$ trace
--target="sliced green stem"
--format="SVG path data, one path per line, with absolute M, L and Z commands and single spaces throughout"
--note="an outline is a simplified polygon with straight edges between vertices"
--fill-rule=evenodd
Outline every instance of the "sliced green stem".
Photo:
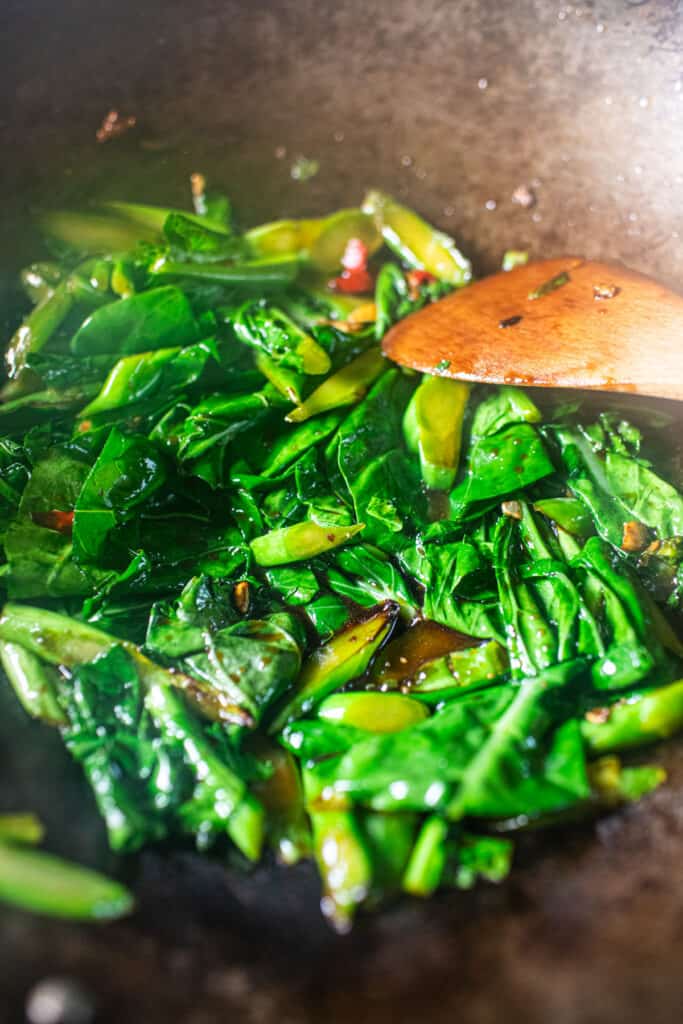
M 644 745 L 667 738 L 683 729 L 683 680 L 666 686 L 632 695 L 610 706 L 591 713 L 582 723 L 582 735 L 589 749 L 595 753 L 605 753 Z
M 56 286 L 54 290 L 47 293 L 45 297 L 26 317 L 11 339 L 5 357 L 9 378 L 16 378 L 26 364 L 28 356 L 41 350 L 66 318 L 74 303 L 74 297 L 66 282 Z
M 43 662 L 35 654 L 18 644 L 0 641 L 0 662 L 24 710 L 31 716 L 52 725 L 65 725 L 67 720 L 57 698 L 56 677 L 53 677 L 54 669 Z
M 0 900 L 36 913 L 54 917 L 88 921 L 104 921 L 121 917 L 131 912 L 133 905 L 132 895 L 121 884 L 93 871 L 43 852 L 0 843 Z
M 215 688 L 203 688 L 200 681 L 181 672 L 171 671 L 156 664 L 142 654 L 138 647 L 129 641 L 121 640 L 78 620 L 41 608 L 9 603 L 4 606 L 0 615 L 0 640 L 13 642 L 52 664 L 70 667 L 89 662 L 118 645 L 122 646 L 132 658 L 144 687 L 149 687 L 159 682 L 164 682 L 183 691 L 209 717 L 242 725 L 252 725 L 251 716 L 243 709 L 225 700 Z
M 440 280 L 460 288 L 471 280 L 471 265 L 458 249 L 454 240 L 443 232 L 438 231 L 411 210 L 399 204 L 389 196 L 378 191 L 370 191 L 366 196 L 362 205 L 363 211 L 373 216 L 388 246 L 411 267 L 425 270 Z
M 300 405 L 289 413 L 285 418 L 287 422 L 302 422 L 314 416 L 332 409 L 354 404 L 364 397 L 371 385 L 381 374 L 387 365 L 380 349 L 374 347 L 358 357 L 327 379 Z
M 311 811 L 316 859 L 323 883 L 323 895 L 321 906 L 323 913 L 337 931 L 343 934 L 350 930 L 356 909 L 367 897 L 372 881 L 372 862 L 353 812 L 331 811 Z
M 426 897 L 432 894 L 440 884 L 446 862 L 445 842 L 450 825 L 442 818 L 434 814 L 426 820 L 419 834 L 410 859 L 403 877 L 403 889 L 412 895 Z
M 257 563 L 262 566 L 275 566 L 308 559 L 346 543 L 365 528 L 363 523 L 339 527 L 319 525 L 311 520 L 286 527 L 274 530 L 251 541 L 251 549 Z
M 438 490 L 448 490 L 453 484 L 458 470 L 464 417 L 471 386 L 465 382 L 434 376 L 425 376 L 411 399 L 404 420 L 404 430 L 408 447 L 419 455 L 423 481 L 428 488 Z
M 288 722 L 309 712 L 328 694 L 363 674 L 374 656 L 390 635 L 398 615 L 398 605 L 387 603 L 373 614 L 358 622 L 352 623 L 325 644 L 315 650 L 305 664 L 297 682 L 296 693 L 291 697 L 274 722 L 272 731 L 279 731 Z
M 155 263 L 149 270 L 156 277 L 182 278 L 217 283 L 238 287 L 270 288 L 285 287 L 293 283 L 298 275 L 300 265 L 298 260 L 289 255 L 277 258 L 250 261 L 239 264 L 213 264 L 182 263 L 163 258 Z
M 31 813 L 19 813 L 15 814 L 0 814 L 0 842 L 33 845 L 40 843 L 44 836 L 44 828 L 37 816 Z

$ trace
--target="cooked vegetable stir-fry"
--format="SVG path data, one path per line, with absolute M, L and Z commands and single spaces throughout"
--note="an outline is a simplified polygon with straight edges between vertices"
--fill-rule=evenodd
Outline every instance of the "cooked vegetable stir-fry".
M 8 345 L 0 416 L 1 662 L 25 712 L 59 731 L 94 792 L 113 850 L 127 852 L 169 837 L 190 837 L 202 851 L 253 862 L 272 853 L 285 863 L 315 857 L 322 880 L 324 913 L 343 931 L 356 913 L 403 891 L 418 895 L 505 878 L 511 864 L 513 830 L 583 817 L 642 796 L 662 781 L 662 770 L 617 756 L 683 728 L 683 648 L 675 624 L 683 599 L 683 497 L 652 464 L 648 437 L 612 413 L 586 418 L 580 410 L 541 413 L 533 394 L 513 387 L 473 388 L 435 374 L 421 377 L 386 363 L 378 342 L 396 320 L 470 281 L 470 266 L 451 239 L 390 198 L 372 191 L 359 209 L 237 231 L 228 202 L 209 195 L 200 214 L 116 202 L 93 214 L 52 214 L 43 223 L 57 260 L 28 267 L 21 277 L 30 308 Z M 108 902 L 126 909 L 125 893 L 95 876 L 82 886 L 73 870 L 1 838 L 0 895 L 33 909 L 82 916 Z

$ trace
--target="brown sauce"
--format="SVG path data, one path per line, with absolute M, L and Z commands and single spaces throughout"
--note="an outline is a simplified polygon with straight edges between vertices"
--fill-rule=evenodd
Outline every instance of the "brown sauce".
M 479 643 L 476 639 L 427 620 L 419 620 L 401 635 L 389 643 L 379 654 L 374 665 L 371 678 L 372 685 L 396 689 L 405 681 L 415 677 L 423 663 L 451 652 L 469 647 Z
M 432 491 L 428 491 L 428 517 L 431 522 L 443 520 L 448 518 L 450 513 L 449 493 L 445 491 Z

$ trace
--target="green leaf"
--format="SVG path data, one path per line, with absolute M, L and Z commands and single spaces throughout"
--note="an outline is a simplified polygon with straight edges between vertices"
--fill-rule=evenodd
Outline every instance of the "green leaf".
M 224 225 L 220 230 L 215 230 L 208 220 L 204 223 L 199 218 L 180 212 L 170 211 L 163 224 L 163 231 L 173 251 L 182 257 L 198 262 L 212 262 L 222 260 L 239 260 L 247 256 L 247 247 L 240 237 L 226 233 Z
M 86 418 L 139 402 L 160 398 L 164 404 L 170 397 L 191 386 L 200 378 L 209 360 L 220 361 L 213 341 L 204 341 L 184 349 L 168 348 L 129 356 L 118 361 L 111 370 L 99 393 L 80 413 L 81 418 Z
M 605 472 L 607 483 L 611 491 L 621 502 L 628 511 L 631 518 L 652 528 L 661 539 L 683 534 L 683 496 L 674 488 L 641 462 L 609 450 L 605 458 Z
M 333 791 L 378 810 L 412 809 L 426 811 L 444 810 L 455 821 L 466 814 L 483 817 L 532 816 L 573 805 L 589 795 L 578 724 L 570 722 L 555 731 L 554 716 L 548 706 L 547 695 L 573 681 L 584 666 L 575 664 L 557 667 L 513 685 L 489 688 L 449 703 L 428 720 L 394 735 L 372 737 L 354 745 L 341 759 L 332 776 Z
M 348 750 L 356 743 L 368 737 L 369 731 L 352 725 L 316 718 L 296 720 L 285 726 L 277 740 L 298 757 L 301 762 L 309 767 L 315 762 L 322 761 L 329 767 L 332 757 L 337 758 Z
M 330 457 L 335 455 L 340 473 L 353 500 L 357 520 L 366 523 L 365 540 L 393 549 L 398 540 L 393 536 L 406 531 L 414 524 L 423 522 L 426 517 L 426 505 L 420 488 L 417 467 L 404 450 L 401 423 L 402 413 L 413 389 L 413 383 L 405 378 L 395 369 L 384 374 L 373 387 L 367 397 L 342 422 L 329 449 Z
M 604 462 L 597 455 L 587 437 L 580 430 L 567 427 L 553 428 L 553 435 L 558 443 L 568 476 L 567 484 L 571 492 L 583 502 L 600 536 L 617 548 L 621 546 L 623 535 L 623 526 L 630 516 L 621 502 L 611 491 L 606 475 Z
M 445 296 L 452 290 L 452 284 L 434 279 L 424 281 L 415 289 L 409 289 L 406 276 L 395 263 L 386 263 L 381 268 L 377 276 L 375 290 L 375 304 L 376 308 L 375 337 L 380 342 L 391 325 L 404 317 Z M 437 366 L 433 368 L 437 373 L 441 368 Z
M 231 703 L 245 708 L 257 723 L 269 709 L 293 684 L 301 669 L 303 638 L 298 623 L 291 615 L 279 613 L 262 620 L 238 622 L 204 638 L 204 650 L 185 658 L 185 664 L 190 675 L 206 682 L 226 695 Z
M 532 426 L 522 423 L 505 427 L 495 434 L 485 436 L 475 443 L 470 452 L 466 477 L 450 494 L 452 515 L 463 518 L 475 504 L 505 497 L 550 475 L 555 471 L 539 434 Z
M 522 815 L 530 819 L 543 814 L 556 813 L 588 798 L 589 790 L 579 724 L 570 720 L 548 735 L 546 713 L 541 703 L 547 680 L 536 682 L 525 679 L 515 699 L 498 721 L 488 740 L 472 759 L 459 791 L 448 809 L 449 816 L 457 819 L 466 814 L 488 817 L 512 817 Z M 527 751 L 533 738 L 537 742 L 536 750 Z
M 168 476 L 166 461 L 158 446 L 141 435 L 125 435 L 115 428 L 111 432 L 97 460 L 86 478 L 76 504 L 73 533 L 74 555 L 78 563 L 97 562 L 103 554 L 110 532 L 119 524 L 137 513 L 137 509 L 162 487 Z
M 235 585 L 229 580 L 214 579 L 205 575 L 190 578 L 176 602 L 158 601 L 151 608 L 146 637 L 146 648 L 153 653 L 172 658 L 181 657 L 203 649 L 206 637 L 217 633 L 234 622 L 238 614 L 233 603 Z
M 264 476 L 273 478 L 281 473 L 302 455 L 330 435 L 337 428 L 343 417 L 343 412 L 334 410 L 311 419 L 296 427 L 283 431 L 275 441 L 270 450 L 261 471 Z
M 372 860 L 373 868 L 373 876 L 369 902 L 373 907 L 400 891 L 401 883 L 413 846 L 416 827 L 416 817 L 411 813 L 379 814 L 364 811 L 359 817 L 364 839 Z
M 626 564 L 597 536 L 587 540 L 580 554 L 571 563 L 583 578 L 587 604 L 601 602 L 603 609 L 603 629 L 607 637 L 606 654 L 592 669 L 594 683 L 598 688 L 617 689 L 632 686 L 646 679 L 656 665 L 671 680 L 676 670 L 661 643 L 649 605 L 643 600 L 637 583 Z
M 89 662 L 120 645 L 132 659 L 141 682 L 146 689 L 157 683 L 183 690 L 198 709 L 210 719 L 244 725 L 250 722 L 249 715 L 226 700 L 225 695 L 198 679 L 192 679 L 175 668 L 167 669 L 150 660 L 130 641 L 122 640 L 81 621 L 46 609 L 7 603 L 0 614 L 0 639 L 19 644 L 49 663 L 71 669 Z
M 185 221 L 194 225 L 199 229 L 204 229 L 230 236 L 232 231 L 220 218 L 212 218 L 207 215 L 199 215 L 176 209 L 142 204 L 117 201 L 110 201 L 103 204 L 104 208 L 113 212 L 119 217 L 136 225 L 138 230 L 145 228 L 160 235 L 169 219 L 172 215 L 177 215 Z
M 325 594 L 308 603 L 304 609 L 308 618 L 317 634 L 320 642 L 324 642 L 347 624 L 351 617 L 351 612 L 348 605 L 335 594 Z
M 56 510 L 68 513 L 72 512 L 88 472 L 87 464 L 53 448 L 34 467 L 21 499 L 16 519 L 8 527 L 4 542 L 5 552 L 9 565 L 7 584 L 9 596 L 13 598 L 57 597 L 87 594 L 90 587 L 88 576 L 72 561 L 72 540 L 70 535 L 42 524 L 51 522 L 49 514 Z
M 71 351 L 78 355 L 94 355 L 100 353 L 110 353 L 114 355 L 128 355 L 160 348 L 190 345 L 199 339 L 199 328 L 187 298 L 181 290 L 173 286 L 164 286 L 114 302 L 95 311 L 82 325 L 72 338 Z
M 493 435 L 512 424 L 529 423 L 533 424 L 541 422 L 541 413 L 527 392 L 513 386 L 500 386 L 481 401 L 477 407 L 473 418 L 471 430 L 472 438 L 476 441 L 484 437 Z
M 534 503 L 534 509 L 553 521 L 563 530 L 584 540 L 594 532 L 593 520 L 579 499 L 567 497 L 552 498 L 542 499 Z
M 225 747 L 220 751 L 215 748 L 201 728 L 200 723 L 191 716 L 178 694 L 162 683 L 154 682 L 148 689 L 144 704 L 168 746 L 181 750 L 186 765 L 195 780 L 191 798 L 178 810 L 185 829 L 201 836 L 214 830 L 227 832 L 248 859 L 257 861 L 262 847 L 264 828 L 264 809 L 247 791 L 245 782 L 224 759 Z
M 231 444 L 242 434 L 261 425 L 268 417 L 271 410 L 269 400 L 262 391 L 248 394 L 209 395 L 199 402 L 173 431 L 178 460 L 186 470 L 193 473 L 214 487 L 224 485 L 226 454 Z
M 251 294 L 261 294 L 282 289 L 293 283 L 296 279 L 300 269 L 300 262 L 297 256 L 288 254 L 283 256 L 235 263 L 227 263 L 215 262 L 203 263 L 174 260 L 165 255 L 158 256 L 149 267 L 149 274 L 156 279 L 168 278 L 181 280 L 188 289 L 204 285 L 217 285 L 220 289 L 233 288 Z
M 80 763 L 90 783 L 101 814 L 106 824 L 110 846 L 116 850 L 137 850 L 146 842 L 164 838 L 169 824 L 156 809 L 154 794 L 147 781 L 155 768 L 158 758 L 151 737 L 145 737 L 142 720 L 143 693 L 135 666 L 127 652 L 121 646 L 113 646 L 90 662 L 75 666 L 71 678 L 59 688 L 68 719 L 64 740 L 73 757 Z
M 262 352 L 276 363 L 300 373 L 318 375 L 327 373 L 331 366 L 329 357 L 313 338 L 305 332 L 281 310 L 261 303 L 253 303 L 245 305 L 228 317 L 238 340 Z
M 416 603 L 409 589 L 406 581 L 391 560 L 380 550 L 369 545 L 357 544 L 337 551 L 334 557 L 334 563 L 347 574 L 350 580 L 338 574 L 329 576 L 330 585 L 336 592 L 361 604 L 372 604 L 389 600 L 399 604 L 403 617 L 409 620 L 415 617 L 417 610 Z
M 494 539 L 494 564 L 498 586 L 500 606 L 505 626 L 505 634 L 510 657 L 510 663 L 513 674 L 525 676 L 532 675 L 547 668 L 558 661 L 559 653 L 557 638 L 549 623 L 545 618 L 531 587 L 519 579 L 515 564 L 517 555 L 515 549 L 516 535 L 514 521 L 508 517 L 502 517 L 496 523 Z
M 400 551 L 399 562 L 424 586 L 423 614 L 429 619 L 473 637 L 502 639 L 502 629 L 496 594 L 493 588 L 492 567 L 477 546 L 465 540 L 446 544 L 416 544 Z
M 286 604 L 294 606 L 306 605 L 314 599 L 319 592 L 320 586 L 315 575 L 310 569 L 297 567 L 283 567 L 270 569 L 266 574 L 266 579 L 269 585 L 280 594 Z

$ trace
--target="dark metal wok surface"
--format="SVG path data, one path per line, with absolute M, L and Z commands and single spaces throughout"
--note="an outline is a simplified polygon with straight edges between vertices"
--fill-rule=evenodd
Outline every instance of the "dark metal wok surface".
M 480 272 L 496 268 L 506 247 L 529 247 L 536 256 L 572 252 L 619 259 L 675 285 L 683 279 L 680 202 L 683 179 L 683 10 L 678 0 L 561 2 L 554 0 L 392 0 L 194 1 L 4 0 L 0 29 L 0 324 L 10 327 L 14 271 L 38 251 L 29 208 L 101 197 L 181 202 L 195 169 L 230 190 L 246 223 L 277 214 L 315 212 L 356 202 L 367 185 L 378 185 L 406 198 L 458 237 Z M 399 905 L 340 939 L 330 934 L 318 915 L 314 872 L 263 868 L 247 879 L 187 853 L 156 851 L 117 865 L 107 853 L 89 794 L 54 736 L 27 721 L 8 694 L 0 690 L 0 809 L 34 809 L 46 819 L 50 848 L 127 876 L 138 897 L 140 911 L 132 920 L 101 929 L 48 922 L 0 910 L 0 1022 L 21 1022 L 26 991 L 44 975 L 66 974 L 81 981 L 99 1003 L 98 1022 L 281 1024 L 523 1021 L 527 1024 L 664 1024 L 680 1020 L 683 995 L 683 743 L 672 743 L 661 751 L 671 782 L 648 801 L 589 826 L 523 842 L 512 880 L 500 888 Z M 103 146 L 95 142 L 95 131 L 110 108 L 138 117 L 136 130 Z M 304 184 L 290 178 L 291 163 L 299 153 L 320 160 L 319 175 Z M 526 184 L 538 198 L 531 210 L 512 203 L 511 193 Z

